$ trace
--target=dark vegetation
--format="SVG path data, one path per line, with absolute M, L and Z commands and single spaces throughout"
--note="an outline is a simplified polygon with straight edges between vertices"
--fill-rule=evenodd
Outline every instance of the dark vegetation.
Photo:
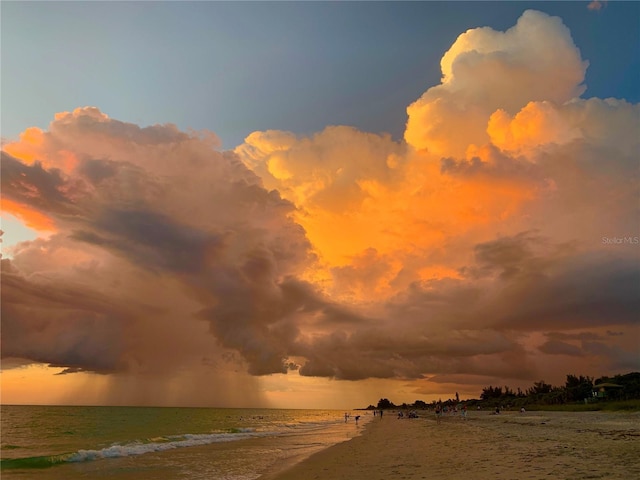
M 483 388 L 479 399 L 460 400 L 457 392 L 454 398 L 427 403 L 418 399 L 412 404 L 397 405 L 386 398 L 380 399 L 376 406 L 370 404 L 366 410 L 397 409 L 424 409 L 433 408 L 439 404 L 454 407 L 463 402 L 468 408 L 485 408 L 518 409 L 523 408 L 539 410 L 569 410 L 573 411 L 604 410 L 640 410 L 640 371 L 595 379 L 587 376 L 567 375 L 565 384 L 561 386 L 553 386 L 542 381 L 536 382 L 524 392 L 519 388 L 515 391 L 506 386 L 490 386 Z

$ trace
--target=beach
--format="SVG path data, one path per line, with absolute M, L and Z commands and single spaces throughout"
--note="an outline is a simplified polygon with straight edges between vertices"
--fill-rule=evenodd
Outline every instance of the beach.
M 623 480 L 640 477 L 640 412 L 625 413 L 611 412 L 504 412 L 496 416 L 487 411 L 472 411 L 464 419 L 460 416 L 445 417 L 438 423 L 433 413 L 425 412 L 417 419 L 399 419 L 391 413 L 375 418 L 365 426 L 363 434 L 348 441 L 335 445 L 315 454 L 287 470 L 262 476 L 260 480 L 380 480 L 459 479 L 466 478 L 478 480 L 491 479 L 558 479 L 575 480 L 594 479 Z
M 142 478 L 164 478 L 194 480 L 455 480 L 621 479 L 640 478 L 640 412 L 585 412 L 581 413 L 504 411 L 497 416 L 487 410 L 469 411 L 466 417 L 445 414 L 438 423 L 434 413 L 420 410 L 417 418 L 399 418 L 388 410 L 382 418 L 369 412 L 352 412 L 347 422 L 342 411 L 322 410 L 234 409 L 124 407 L 2 406 L 2 455 L 0 475 L 4 479 L 70 480 L 84 478 L 99 478 L 113 480 L 138 480 Z

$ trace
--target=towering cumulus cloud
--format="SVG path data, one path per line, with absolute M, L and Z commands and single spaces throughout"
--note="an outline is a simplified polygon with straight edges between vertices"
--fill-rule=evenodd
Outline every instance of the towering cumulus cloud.
M 409 117 L 405 134 L 406 142 L 418 149 L 425 149 L 437 155 L 463 155 L 470 144 L 481 145 L 488 141 L 486 130 L 488 116 L 499 109 L 515 114 L 530 101 L 548 101 L 561 104 L 582 94 L 586 88 L 582 85 L 588 62 L 583 62 L 568 30 L 557 17 L 549 17 L 545 14 L 529 10 L 522 15 L 515 26 L 505 32 L 497 32 L 489 28 L 472 29 L 461 35 L 443 57 L 441 62 L 442 84 L 432 88 L 407 109 Z
M 353 380 L 388 377 L 415 381 L 415 392 L 437 391 L 437 383 L 479 385 L 498 378 L 500 382 L 560 381 L 570 371 L 598 375 L 640 367 L 637 356 L 640 268 L 638 174 L 640 107 L 620 99 L 581 98 L 587 66 L 561 19 L 529 10 L 505 33 L 482 27 L 462 33 L 442 58 L 442 84 L 431 87 L 409 107 L 404 141 L 343 126 L 330 126 L 310 137 L 274 130 L 253 133 L 233 151 L 219 152 L 214 134 L 182 132 L 172 125 L 138 126 L 114 120 L 90 106 L 57 115 L 47 130 L 27 129 L 18 141 L 2 146 L 2 206 L 49 236 L 15 246 L 2 268 L 2 355 L 62 367 L 66 373 L 84 371 L 115 375 L 158 375 L 172 383 L 188 368 L 230 383 L 230 371 L 257 376 L 297 369 L 300 375 Z M 561 360 L 567 372 L 550 368 Z

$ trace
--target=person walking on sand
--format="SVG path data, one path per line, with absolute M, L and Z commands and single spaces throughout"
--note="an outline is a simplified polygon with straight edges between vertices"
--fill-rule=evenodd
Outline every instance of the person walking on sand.
M 435 410 L 436 420 L 438 424 L 439 424 L 441 420 L 442 412 L 441 407 L 438 405 Z

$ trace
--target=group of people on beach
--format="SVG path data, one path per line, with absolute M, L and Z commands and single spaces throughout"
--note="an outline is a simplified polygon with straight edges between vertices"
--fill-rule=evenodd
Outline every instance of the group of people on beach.
M 439 424 L 443 415 L 457 415 L 459 412 L 462 419 L 466 421 L 467 415 L 467 409 L 466 405 L 462 405 L 459 411 L 457 407 L 448 407 L 447 405 L 443 406 L 437 404 L 435 410 L 436 420 Z
M 348 412 L 345 412 L 344 419 L 345 417 L 345 422 L 346 424 L 351 416 Z M 360 418 L 360 415 L 356 415 L 355 417 L 354 415 L 355 424 L 358 425 L 358 422 Z
M 437 404 L 435 407 L 434 411 L 437 423 L 440 423 L 443 416 L 456 416 L 459 414 L 463 421 L 467 419 L 467 405 L 461 405 L 453 406 Z M 419 418 L 417 410 L 411 410 L 405 413 L 404 411 L 400 410 L 397 415 L 397 419 L 412 418 Z M 383 414 L 383 410 L 373 410 L 373 415 L 382 418 Z M 492 413 L 492 415 L 498 415 L 501 413 L 501 408 L 497 405 Z M 345 412 L 344 416 L 345 420 L 345 423 L 347 423 L 352 414 Z M 359 415 L 354 417 L 356 425 L 358 425 Z M 526 411 L 524 407 L 522 407 L 519 413 L 525 413 Z M 478 410 L 480 410 L 481 406 L 478 406 Z
M 401 410 L 398 414 L 398 419 L 409 418 L 418 418 L 418 414 L 417 411 L 413 410 L 411 410 L 406 413 L 406 414 L 402 411 Z

